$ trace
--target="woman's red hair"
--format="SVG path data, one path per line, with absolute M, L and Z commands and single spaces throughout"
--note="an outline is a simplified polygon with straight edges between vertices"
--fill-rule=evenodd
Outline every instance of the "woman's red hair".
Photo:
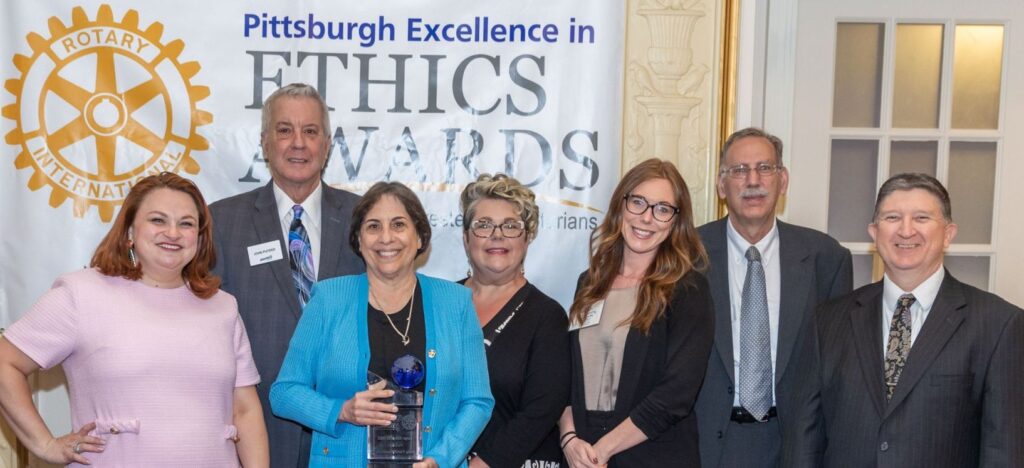
M 156 189 L 164 188 L 181 192 L 190 196 L 195 204 L 198 212 L 198 235 L 196 256 L 182 269 L 182 277 L 189 288 L 197 297 L 205 299 L 212 297 L 220 287 L 220 278 L 209 272 L 216 260 L 214 245 L 212 238 L 211 217 L 207 204 L 197 186 L 189 180 L 170 172 L 163 172 L 140 179 L 131 189 L 111 229 L 97 247 L 92 258 L 90 266 L 97 268 L 103 275 L 124 277 L 131 280 L 139 280 L 142 275 L 141 265 L 133 265 L 128 255 L 131 244 L 128 235 L 129 229 L 133 224 L 140 206 L 147 196 Z
M 588 311 L 592 306 L 606 297 L 614 280 L 621 270 L 624 257 L 624 240 L 621 232 L 625 197 L 641 184 L 649 180 L 660 179 L 666 180 L 672 187 L 674 203 L 680 212 L 671 220 L 672 228 L 667 238 L 661 243 L 652 262 L 639 285 L 636 307 L 629 321 L 631 326 L 645 334 L 649 331 L 654 321 L 661 317 L 673 294 L 677 283 L 691 270 L 701 270 L 707 263 L 707 255 L 694 225 L 690 193 L 685 181 L 672 163 L 657 159 L 649 159 L 640 163 L 625 174 L 612 194 L 608 210 L 603 221 L 592 233 L 587 274 L 579 287 L 574 301 L 570 308 L 570 323 L 582 324 Z

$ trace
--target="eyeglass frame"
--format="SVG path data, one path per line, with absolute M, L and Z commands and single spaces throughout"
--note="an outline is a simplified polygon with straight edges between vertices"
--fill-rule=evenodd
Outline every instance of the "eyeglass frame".
M 508 221 L 500 223 L 496 223 L 488 220 L 475 220 L 469 224 L 468 229 L 475 237 L 484 239 L 492 237 L 496 230 L 500 230 L 502 237 L 509 239 L 514 239 L 522 237 L 526 231 L 526 223 L 523 221 Z M 520 231 L 519 235 L 515 236 L 508 236 L 505 231 L 506 226 L 514 225 L 512 224 L 518 224 L 518 228 Z M 479 235 L 476 230 L 482 228 L 476 225 L 479 223 L 487 223 L 491 225 L 490 232 L 484 236 Z
M 733 179 L 742 180 L 748 178 L 751 172 L 756 172 L 761 177 L 772 177 L 786 168 L 781 164 L 771 164 L 762 162 L 752 168 L 746 164 L 741 164 L 724 168 L 719 171 L 720 176 L 727 176 Z
M 630 213 L 641 217 L 646 211 L 651 210 L 652 216 L 655 220 L 662 222 L 669 222 L 673 220 L 675 216 L 679 214 L 681 210 L 679 208 L 664 202 L 651 203 L 644 197 L 640 195 L 636 195 L 628 192 L 623 198 L 625 205 L 625 210 Z M 629 201 L 631 197 L 635 197 L 638 199 L 643 201 L 646 207 L 638 213 L 631 210 Z M 655 214 L 658 212 L 653 209 L 658 206 L 661 206 L 669 208 L 673 210 L 671 216 L 667 219 L 661 219 Z

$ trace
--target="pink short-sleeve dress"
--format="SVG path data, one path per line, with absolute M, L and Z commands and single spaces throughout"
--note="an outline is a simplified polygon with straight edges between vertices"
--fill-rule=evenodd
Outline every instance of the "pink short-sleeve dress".
M 8 329 L 3 336 L 45 369 L 62 363 L 68 381 L 73 428 L 96 421 L 95 434 L 107 441 L 104 453 L 85 453 L 93 467 L 239 467 L 234 440 L 236 430 L 232 423 L 233 389 L 257 384 L 260 380 L 252 358 L 250 345 L 233 296 L 220 291 L 208 300 L 196 297 L 188 288 L 158 289 L 136 281 L 102 275 L 90 268 L 58 277 L 52 288 L 19 320 Z

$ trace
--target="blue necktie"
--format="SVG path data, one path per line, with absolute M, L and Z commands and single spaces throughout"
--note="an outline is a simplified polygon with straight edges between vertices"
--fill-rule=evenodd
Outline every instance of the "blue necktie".
M 772 390 L 773 380 L 771 358 L 769 314 L 766 292 L 766 282 L 760 252 L 752 245 L 745 254 L 748 264 L 742 293 L 741 314 L 741 346 L 739 388 L 741 405 L 755 418 L 760 421 L 767 415 L 772 405 Z
M 293 210 L 293 220 L 289 228 L 288 243 L 290 258 L 290 266 L 294 284 L 297 290 L 300 303 L 300 306 L 305 306 L 309 299 L 312 286 L 315 281 L 314 266 L 309 239 L 301 220 L 303 209 L 301 205 L 294 205 Z

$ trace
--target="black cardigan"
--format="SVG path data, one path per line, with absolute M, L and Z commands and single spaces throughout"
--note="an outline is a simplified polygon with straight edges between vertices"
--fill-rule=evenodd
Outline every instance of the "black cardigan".
M 522 296 L 523 306 L 508 323 L 487 351 L 490 383 L 495 405 L 491 418 L 472 450 L 493 468 L 518 468 L 523 465 L 524 460 L 562 462 L 562 455 L 558 443 L 557 421 L 567 404 L 569 397 L 570 368 L 566 313 L 558 303 L 528 282 L 501 311 L 516 308 Z M 498 325 L 500 314 L 482 329 L 487 337 Z
M 587 422 L 583 373 L 578 330 L 570 332 L 572 363 L 572 387 L 571 400 L 575 429 L 579 437 L 592 444 L 628 417 L 649 439 L 612 457 L 609 466 L 637 467 L 700 467 L 697 423 L 694 407 L 706 368 L 714 334 L 714 315 L 708 282 L 700 272 L 690 271 L 678 283 L 665 313 L 653 323 L 647 336 L 635 329 L 629 329 L 625 345 L 615 407 L 607 427 L 594 427 Z

